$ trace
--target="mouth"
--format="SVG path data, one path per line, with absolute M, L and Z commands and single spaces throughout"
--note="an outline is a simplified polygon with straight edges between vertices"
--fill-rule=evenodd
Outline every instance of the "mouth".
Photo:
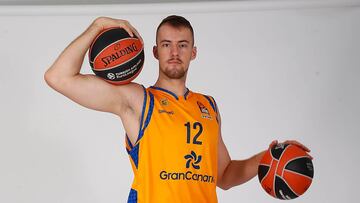
M 168 60 L 168 63 L 171 64 L 180 64 L 183 62 L 181 60 L 177 59 L 172 59 Z

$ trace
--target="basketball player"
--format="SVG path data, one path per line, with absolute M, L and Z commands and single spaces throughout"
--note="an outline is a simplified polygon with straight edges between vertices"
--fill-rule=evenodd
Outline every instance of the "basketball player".
M 131 36 L 135 35 L 141 37 L 134 27 L 127 21 L 103 17 L 98 18 L 76 39 L 65 49 L 45 74 L 45 79 L 52 88 L 85 107 L 99 111 L 110 112 L 119 116 L 126 132 L 125 142 L 134 174 L 134 179 L 127 202 L 150 203 L 217 203 L 216 186 L 226 190 L 234 186 L 242 184 L 254 177 L 257 173 L 259 162 L 264 152 L 261 152 L 246 160 L 231 160 L 221 135 L 221 120 L 218 108 L 213 97 L 193 92 L 186 87 L 186 78 L 190 62 L 196 58 L 197 50 L 194 44 L 193 28 L 185 18 L 178 16 L 169 16 L 162 21 L 158 27 L 156 37 L 156 44 L 153 48 L 153 55 L 159 62 L 159 77 L 153 86 L 146 88 L 139 84 L 134 83 L 118 86 L 112 85 L 93 75 L 84 75 L 79 73 L 85 55 L 93 39 L 103 30 L 110 27 L 120 27 L 125 29 Z M 285 142 L 295 144 L 308 151 L 306 147 L 294 140 Z M 278 141 L 273 141 L 270 146 L 274 145 Z

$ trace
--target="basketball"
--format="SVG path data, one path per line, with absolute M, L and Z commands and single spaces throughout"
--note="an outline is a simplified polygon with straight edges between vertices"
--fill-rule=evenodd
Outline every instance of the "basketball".
M 296 198 L 305 193 L 305 192 L 311 185 L 314 173 L 313 164 L 309 155 L 302 149 L 294 145 L 281 143 L 276 145 L 267 151 L 260 162 L 258 169 L 258 177 L 262 187 L 267 193 L 276 198 L 286 200 Z
M 129 83 L 139 75 L 144 63 L 144 52 L 142 42 L 136 37 L 131 37 L 123 28 L 109 28 L 99 33 L 90 46 L 88 54 L 90 65 L 94 73 L 101 78 L 112 84 L 120 85 Z

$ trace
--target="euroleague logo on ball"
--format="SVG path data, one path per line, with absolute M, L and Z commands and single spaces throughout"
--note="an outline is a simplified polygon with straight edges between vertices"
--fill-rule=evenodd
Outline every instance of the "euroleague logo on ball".
M 113 73 L 108 73 L 107 78 L 111 79 L 109 80 L 114 80 L 115 78 L 115 74 Z

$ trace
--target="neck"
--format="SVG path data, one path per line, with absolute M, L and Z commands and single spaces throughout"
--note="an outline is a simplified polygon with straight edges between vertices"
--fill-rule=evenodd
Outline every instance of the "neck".
M 185 80 L 179 79 L 169 79 L 167 80 L 158 78 L 157 82 L 153 85 L 170 91 L 174 93 L 179 96 L 183 96 L 184 95 L 186 91 Z

